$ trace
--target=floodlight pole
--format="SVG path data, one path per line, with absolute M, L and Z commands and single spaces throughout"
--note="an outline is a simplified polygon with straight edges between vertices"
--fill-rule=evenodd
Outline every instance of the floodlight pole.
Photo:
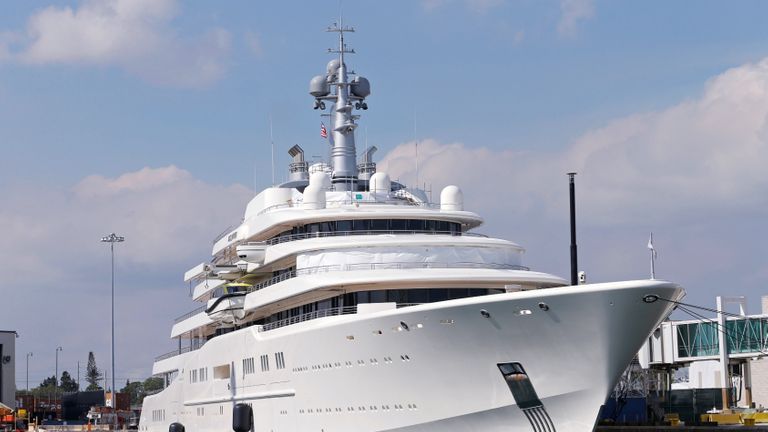
M 58 353 L 64 349 L 60 346 L 58 346 L 55 351 L 55 364 L 54 387 L 54 402 L 58 408 L 58 391 L 59 387 L 58 380 Z M 57 407 L 56 409 L 57 417 L 59 416 Z
M 33 352 L 28 352 L 26 355 L 26 388 L 27 396 L 29 393 L 29 358 L 33 356 Z
M 116 371 L 115 370 L 115 324 L 114 291 L 114 283 L 115 279 L 114 274 L 114 243 L 122 242 L 126 239 L 111 232 L 109 235 L 102 238 L 101 242 L 110 243 L 111 261 L 111 353 L 112 383 L 111 394 L 113 413 L 113 426 L 115 431 L 117 428 L 117 424 L 115 380 Z

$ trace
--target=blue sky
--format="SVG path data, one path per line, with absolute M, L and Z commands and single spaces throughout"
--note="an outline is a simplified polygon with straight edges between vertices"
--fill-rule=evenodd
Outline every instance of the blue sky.
M 768 89 L 768 29 L 762 21 L 768 11 L 766 2 L 673 2 L 569 0 L 411 0 L 342 2 L 344 20 L 358 29 L 348 40 L 357 52 L 348 63 L 373 84 L 368 111 L 364 112 L 357 142 L 379 146 L 380 167 L 409 182 L 416 178 L 411 160 L 414 137 L 422 143 L 422 180 L 437 188 L 454 182 L 466 189 L 467 201 L 489 222 L 481 231 L 518 241 L 528 249 L 527 263 L 537 269 L 567 275 L 566 171 L 578 170 L 581 263 L 595 281 L 647 276 L 646 236 L 653 229 L 660 252 L 659 273 L 689 287 L 689 301 L 711 305 L 716 294 L 746 294 L 755 306 L 768 279 L 760 235 L 766 211 L 764 161 L 768 156 L 765 95 Z M 174 346 L 167 339 L 172 318 L 191 308 L 180 273 L 207 258 L 212 237 L 239 218 L 250 195 L 271 183 L 269 117 L 273 123 L 279 180 L 284 175 L 288 148 L 297 142 L 311 155 L 325 155 L 325 143 L 319 138 L 319 118 L 306 91 L 310 77 L 323 72 L 334 37 L 322 30 L 339 16 L 339 2 L 183 2 L 171 0 L 5 2 L 0 15 L 0 230 L 0 259 L 14 271 L 0 290 L 13 296 L 14 310 L 0 326 L 19 330 L 18 352 L 36 352 L 29 373 L 34 385 L 52 372 L 55 346 L 64 346 L 60 368 L 70 370 L 93 349 L 102 367 L 108 363 L 108 316 L 94 316 L 93 309 L 106 306 L 107 251 L 96 240 L 114 229 L 129 238 L 119 249 L 119 310 L 118 379 L 147 377 L 154 356 Z M 31 307 L 47 320 L 27 319 Z M 52 332 L 47 317 L 59 323 Z

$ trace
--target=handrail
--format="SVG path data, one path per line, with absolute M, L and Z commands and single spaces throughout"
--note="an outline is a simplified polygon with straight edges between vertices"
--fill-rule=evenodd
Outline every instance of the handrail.
M 254 285 L 244 292 L 249 293 L 257 291 L 286 280 L 294 278 L 299 276 L 338 271 L 381 270 L 404 269 L 434 269 L 457 268 L 514 270 L 529 271 L 530 269 L 524 266 L 511 264 L 483 263 L 462 262 L 458 263 L 414 262 L 404 262 L 398 263 L 363 263 L 339 265 L 331 265 L 311 267 L 297 270 L 288 271 Z M 205 310 L 205 306 L 202 306 L 175 319 L 173 323 L 177 323 Z
M 189 352 L 194 351 L 200 348 L 204 345 L 206 341 L 202 339 L 198 344 L 185 347 L 168 352 L 160 355 L 155 358 L 155 362 L 156 362 L 170 358 Z
M 258 331 L 261 332 L 269 331 L 278 328 L 297 323 L 325 317 L 352 314 L 356 314 L 359 304 L 356 306 L 344 306 L 319 310 L 276 321 L 259 326 Z M 421 303 L 400 303 L 396 304 L 397 308 L 419 305 Z
M 206 306 L 205 305 L 197 308 L 182 315 L 178 317 L 174 320 L 174 324 L 178 323 L 205 310 Z
M 386 235 L 415 234 L 446 235 L 458 236 L 477 237 L 487 238 L 488 236 L 484 234 L 469 232 L 458 232 L 444 231 L 422 230 L 354 230 L 352 231 L 330 231 L 311 233 L 302 233 L 276 237 L 260 242 L 253 242 L 254 244 L 261 243 L 268 245 L 272 245 L 299 240 L 317 238 L 343 236 L 362 235 Z
M 276 321 L 262 325 L 256 325 L 258 332 L 265 332 L 289 325 L 324 317 L 353 314 L 357 313 L 358 306 L 344 306 L 319 310 Z M 207 342 L 203 340 L 198 344 L 189 346 L 171 351 L 155 357 L 155 362 L 170 358 L 199 349 Z M 397 303 L 395 308 L 400 308 L 420 305 L 421 303 Z
M 242 224 L 243 220 L 241 219 L 240 223 L 233 224 L 228 227 L 222 232 L 214 238 L 213 243 L 214 244 L 220 240 L 236 228 L 241 224 Z
M 365 200 L 359 200 L 352 198 L 339 200 L 332 200 L 326 201 L 326 208 L 329 204 L 340 205 L 400 205 L 412 207 L 420 207 L 436 209 L 440 209 L 440 204 L 438 203 L 416 202 L 403 199 L 396 199 L 387 201 Z M 286 202 L 266 207 L 258 212 L 257 215 L 261 215 L 278 209 L 295 207 L 300 206 L 303 202 L 290 200 Z

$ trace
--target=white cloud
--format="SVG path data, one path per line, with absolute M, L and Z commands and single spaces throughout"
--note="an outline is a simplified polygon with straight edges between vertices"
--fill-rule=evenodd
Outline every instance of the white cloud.
M 589 222 L 619 224 L 673 217 L 684 218 L 702 212 L 765 211 L 768 200 L 764 192 L 768 187 L 764 164 L 768 159 L 768 59 L 726 71 L 708 82 L 700 96 L 660 111 L 630 116 L 609 122 L 606 126 L 586 132 L 560 154 L 536 154 L 474 148 L 460 143 L 444 144 L 431 140 L 422 141 L 419 146 L 421 178 L 440 184 L 462 182 L 486 198 L 490 192 L 487 185 L 508 185 L 503 188 L 493 189 L 493 196 L 558 213 L 564 198 L 561 192 L 565 172 L 577 171 L 580 194 L 580 212 Z M 415 170 L 413 144 L 408 143 L 395 148 L 381 163 L 395 176 L 412 182 Z
M 186 87 L 203 86 L 216 80 L 224 73 L 230 46 L 230 34 L 222 29 L 215 28 L 200 36 L 189 38 L 181 37 L 170 24 L 178 12 L 177 0 L 84 0 L 77 8 L 48 6 L 29 17 L 25 31 L 15 33 L 13 40 L 0 38 L 0 60 L 5 59 L 32 65 L 61 64 L 112 66 L 118 67 L 156 84 Z
M 661 256 L 657 266 L 658 275 L 688 286 L 690 302 L 709 305 L 715 295 L 741 294 L 756 302 L 768 281 L 764 242 L 758 241 L 757 233 L 763 232 L 768 209 L 768 177 L 765 173 L 765 163 L 768 159 L 768 59 L 724 71 L 705 84 L 701 95 L 662 110 L 620 118 L 585 133 L 559 152 L 523 152 L 428 140 L 419 141 L 419 184 L 433 185 L 433 198 L 439 197 L 440 187 L 454 183 L 463 189 L 467 209 L 479 212 L 489 223 L 480 231 L 521 242 L 528 249 L 526 262 L 534 268 L 566 276 L 568 269 L 568 192 L 566 172 L 577 171 L 577 219 L 579 230 L 580 269 L 587 270 L 590 282 L 648 277 L 647 237 L 652 230 Z M 385 156 L 377 166 L 411 185 L 415 178 L 414 143 L 403 143 Z
M 561 36 L 570 36 L 574 35 L 580 22 L 590 19 L 594 16 L 594 0 L 560 0 L 560 7 L 561 13 L 558 25 L 558 31 Z
M 196 179 L 187 171 L 171 166 L 163 168 L 147 168 L 113 178 L 90 176 L 69 189 L 16 189 L 3 191 L 5 205 L 0 210 L 0 223 L 5 241 L 0 244 L 0 256 L 4 256 L 4 263 L 17 269 L 20 279 L 42 267 L 56 270 L 39 275 L 37 281 L 57 280 L 74 265 L 86 265 L 102 255 L 103 251 L 97 240 L 109 232 L 114 231 L 126 237 L 126 243 L 121 246 L 123 257 L 133 265 L 187 265 L 192 260 L 205 258 L 211 238 L 222 229 L 238 220 L 251 192 L 243 186 L 219 186 L 208 184 Z M 21 247 L 30 253 L 15 253 Z
M 68 358 L 84 361 L 89 350 L 96 350 L 100 368 L 108 363 L 109 323 L 109 248 L 98 239 L 112 231 L 124 236 L 126 241 L 116 246 L 116 281 L 118 376 L 134 379 L 148 377 L 153 356 L 173 348 L 169 335 L 173 318 L 194 307 L 186 296 L 187 288 L 182 281 L 182 273 L 196 263 L 209 260 L 213 237 L 226 227 L 239 221 L 253 192 L 240 185 L 219 186 L 198 180 L 191 173 L 173 166 L 159 168 L 146 168 L 115 177 L 89 176 L 72 187 L 0 186 L 3 204 L 0 208 L 0 260 L 9 271 L 3 276 L 2 291 L 10 301 L 5 310 L 4 320 L 14 324 L 22 336 L 25 350 L 34 351 L 36 358 L 45 359 L 45 350 L 52 337 L 65 348 Z M 55 336 L 51 336 L 49 317 L 56 317 Z M 61 366 L 73 373 L 74 360 Z M 127 355 L 133 347 L 141 347 L 138 353 Z M 31 312 L 37 319 L 28 319 Z

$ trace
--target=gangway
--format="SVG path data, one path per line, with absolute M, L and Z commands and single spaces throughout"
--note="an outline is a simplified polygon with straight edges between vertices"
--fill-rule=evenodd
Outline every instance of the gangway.
M 642 368 L 670 370 L 691 365 L 695 362 L 714 361 L 720 362 L 716 378 L 723 393 L 724 409 L 728 407 L 728 389 L 732 387 L 733 366 L 742 370 L 738 374 L 743 377 L 747 405 L 751 404 L 751 377 L 749 361 L 768 356 L 768 314 L 746 315 L 746 301 L 744 297 L 717 297 L 717 309 L 707 309 L 718 314 L 714 319 L 706 317 L 681 306 L 679 308 L 697 318 L 689 320 L 669 320 L 662 323 L 651 335 L 638 353 L 638 359 Z M 729 303 L 739 304 L 739 314 L 725 313 L 723 306 Z

